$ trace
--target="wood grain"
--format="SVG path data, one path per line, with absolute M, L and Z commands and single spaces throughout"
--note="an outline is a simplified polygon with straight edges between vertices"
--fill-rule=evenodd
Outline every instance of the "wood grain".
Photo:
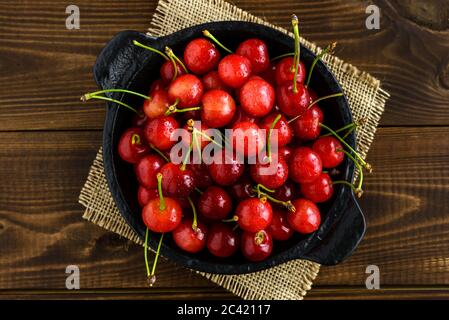
M 69 30 L 65 29 L 65 1 L 21 1 L 3 1 L 0 5 L 0 79 L 2 83 L 0 90 L 0 131 L 55 129 L 101 129 L 104 115 L 102 103 L 80 104 L 79 99 L 80 95 L 95 88 L 91 71 L 96 56 L 107 41 L 117 32 L 127 29 L 146 31 L 157 1 L 142 0 L 126 1 L 93 1 L 81 0 L 77 2 L 81 12 L 81 30 Z M 273 23 L 288 27 L 289 13 L 296 12 L 302 19 L 302 35 L 322 46 L 334 41 L 339 41 L 337 55 L 363 70 L 370 72 L 381 80 L 384 86 L 392 95 L 382 121 L 382 125 L 449 125 L 449 30 L 447 24 L 447 4 L 446 0 L 388 1 L 374 1 L 382 11 L 381 30 L 367 30 L 365 26 L 365 9 L 371 1 L 318 0 L 314 1 L 274 0 L 238 0 L 235 4 Z
M 7 182 L 0 185 L 0 293 L 6 297 L 17 296 L 56 294 L 65 288 L 65 267 L 70 264 L 79 265 L 81 272 L 81 288 L 90 292 L 80 292 L 82 297 L 96 297 L 114 296 L 113 291 L 120 297 L 131 296 L 146 298 L 158 295 L 163 298 L 175 289 L 174 297 L 186 297 L 188 292 L 192 292 L 192 298 L 206 297 L 210 289 L 217 298 L 230 296 L 201 277 L 177 267 L 173 263 L 164 261 L 159 265 L 157 293 L 138 291 L 145 288 L 144 268 L 141 248 L 81 219 L 82 207 L 76 204 L 78 193 L 83 183 L 90 164 L 100 143 L 101 132 L 7 132 L 0 134 L 0 180 Z M 318 289 L 313 297 L 352 297 L 378 295 L 378 292 L 358 289 L 366 280 L 365 267 L 370 264 L 378 265 L 381 271 L 381 286 L 435 286 L 448 285 L 449 222 L 445 210 L 449 205 L 447 154 L 449 147 L 448 127 L 438 128 L 381 128 L 368 160 L 375 166 L 375 174 L 367 177 L 366 194 L 361 203 L 366 215 L 369 228 L 365 239 L 354 255 L 341 265 L 322 269 L 313 287 Z M 353 289 L 346 291 L 345 287 L 353 285 Z M 419 289 L 413 297 L 421 295 Z

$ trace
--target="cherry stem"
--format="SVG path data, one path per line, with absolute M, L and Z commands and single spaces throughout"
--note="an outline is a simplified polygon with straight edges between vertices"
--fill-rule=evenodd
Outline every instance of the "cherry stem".
M 208 38 L 212 40 L 213 41 L 224 50 L 231 54 L 233 54 L 233 52 L 229 49 L 226 47 L 220 42 L 207 30 L 203 30 L 203 35 Z
M 147 273 L 147 277 L 149 278 L 151 273 L 150 272 L 149 264 L 148 259 L 148 238 L 149 230 L 150 229 L 146 228 L 145 236 L 144 249 L 144 256 L 146 269 Z
M 93 96 L 98 96 L 99 94 L 110 93 L 120 92 L 121 93 L 126 93 L 138 96 L 147 100 L 151 100 L 151 97 L 141 94 L 140 93 L 124 89 L 104 89 L 106 90 L 102 90 L 94 92 L 84 94 L 81 98 L 82 101 L 86 101 L 90 99 L 92 95 Z
M 157 176 L 158 186 L 158 190 L 160 202 L 159 209 L 162 211 L 166 209 L 166 204 L 163 196 L 162 187 L 162 181 L 163 175 L 160 173 L 158 173 Z
M 306 82 L 305 87 L 308 87 L 310 83 L 312 74 L 315 67 L 318 61 L 322 59 L 322 57 L 326 54 L 332 54 L 334 49 L 335 49 L 337 43 L 335 42 L 333 43 L 328 45 L 325 49 L 321 51 L 321 53 L 316 56 L 313 62 L 309 71 L 308 78 Z
M 344 145 L 357 157 L 362 165 L 369 171 L 373 170 L 372 169 L 371 165 L 368 164 L 352 147 L 341 137 L 332 129 L 322 123 L 320 123 L 320 126 L 325 129 L 327 130 L 333 135 Z
M 84 100 L 85 95 L 81 97 L 81 101 L 86 101 L 92 99 L 105 100 L 103 101 L 113 102 L 119 105 L 123 106 L 128 109 L 139 115 L 139 112 L 135 109 L 127 104 L 122 102 L 115 99 L 110 98 L 102 96 L 90 95 L 88 99 L 86 100 Z
M 144 45 L 136 40 L 133 40 L 133 44 L 139 47 L 149 50 L 158 54 L 162 56 L 165 60 L 169 61 L 170 60 L 168 56 L 161 51 L 158 50 L 154 48 Z M 176 65 L 175 66 L 176 68 Z
M 225 223 L 233 222 L 237 222 L 238 220 L 238 216 L 233 216 L 232 218 L 223 220 L 221 221 Z
M 192 229 L 195 231 L 197 230 L 197 224 L 198 226 L 197 217 L 197 213 L 196 208 L 191 198 L 189 197 L 187 197 L 188 200 L 192 209 L 193 215 Z
M 335 151 L 339 151 L 342 152 L 352 160 L 356 166 L 359 172 L 359 182 L 357 188 L 358 190 L 362 190 L 363 180 L 363 168 L 354 156 L 345 150 L 343 149 L 338 149 Z
M 193 149 L 193 138 L 192 141 L 189 146 L 189 149 L 186 155 L 183 160 L 182 164 L 180 168 L 180 170 L 184 171 L 186 168 L 187 162 L 189 161 L 190 155 Z
M 321 101 L 333 98 L 340 97 L 344 95 L 343 93 L 335 93 L 337 94 L 333 94 L 326 96 L 322 97 L 316 100 L 309 104 L 309 105 L 304 112 L 297 116 L 289 120 L 288 119 L 288 123 L 292 123 L 303 115 L 305 111 L 309 110 L 310 108 Z
M 265 235 L 264 235 L 263 231 L 258 231 L 255 235 L 255 236 L 254 240 L 257 245 L 261 245 L 265 239 Z
M 338 129 L 339 130 L 335 130 L 336 133 L 340 133 L 344 131 L 349 129 L 350 131 L 343 136 L 342 138 L 346 138 L 348 135 L 348 133 L 352 132 L 354 129 L 358 127 L 357 123 L 351 123 L 343 127 Z M 320 136 L 321 137 L 332 136 L 331 132 Z
M 255 189 L 257 193 L 259 198 L 260 198 L 260 195 L 262 191 L 259 190 L 262 189 L 266 191 L 267 192 L 273 193 L 277 191 L 274 191 L 276 190 L 270 189 L 261 184 L 257 184 L 255 188 Z
M 332 182 L 333 185 L 342 184 L 350 187 L 354 192 L 357 196 L 359 199 L 363 194 L 363 190 L 361 189 L 356 188 L 353 184 L 347 181 L 343 180 L 339 181 L 336 181 Z
M 288 52 L 290 53 L 286 53 L 275 57 L 271 59 L 271 62 L 276 61 L 283 58 L 291 56 L 293 56 L 296 54 L 293 52 Z
M 264 189 L 268 192 L 274 192 L 276 191 L 267 188 L 260 184 L 258 184 L 253 190 L 257 191 L 258 198 L 265 198 L 277 204 L 284 206 L 287 210 L 291 212 L 295 212 L 297 210 L 296 209 L 293 204 L 289 201 L 283 201 L 276 199 L 267 193 L 260 190 L 260 187 Z
M 203 193 L 203 191 L 196 187 L 195 189 L 201 196 Z
M 151 273 L 149 279 L 149 283 L 151 287 L 154 283 L 155 283 L 156 279 L 155 273 L 158 260 L 160 254 L 161 246 L 163 241 L 164 233 L 162 233 L 159 241 L 155 257 L 154 259 L 152 268 Z
M 185 65 L 174 53 L 171 48 L 167 47 L 165 47 L 165 51 L 168 57 L 170 58 L 170 57 L 174 59 L 183 69 L 185 73 L 189 73 L 188 70 Z
M 355 125 L 350 128 L 349 129 L 342 137 L 344 139 L 346 139 L 357 127 L 357 125 Z
M 300 60 L 300 44 L 299 29 L 298 25 L 299 23 L 298 18 L 294 13 L 292 16 L 292 23 L 295 39 L 295 53 L 294 57 L 295 63 L 294 68 L 295 68 L 294 72 L 293 85 L 293 92 L 296 93 L 298 92 L 297 85 L 297 79 L 298 71 Z
M 179 109 L 174 105 L 171 105 L 167 110 L 164 115 L 167 116 L 168 116 L 174 113 L 182 113 L 192 111 L 200 110 L 202 108 L 200 107 L 193 107 L 189 108 Z
M 199 142 L 198 141 L 198 136 L 196 131 L 194 132 L 192 132 L 193 147 L 196 149 L 197 153 L 199 159 L 202 159 L 201 143 Z
M 149 145 L 151 149 L 160 155 L 166 162 L 170 162 L 169 158 L 161 151 L 151 144 Z
M 196 133 L 200 135 L 212 143 L 213 143 L 219 147 L 222 148 L 224 147 L 221 145 L 209 136 L 201 131 L 202 130 L 199 130 L 193 127 L 192 129 L 194 134 L 195 133 Z
M 271 125 L 269 131 L 267 143 L 267 156 L 270 163 L 271 161 L 271 138 L 272 132 L 275 126 L 281 118 L 282 116 L 280 113 L 275 119 Z

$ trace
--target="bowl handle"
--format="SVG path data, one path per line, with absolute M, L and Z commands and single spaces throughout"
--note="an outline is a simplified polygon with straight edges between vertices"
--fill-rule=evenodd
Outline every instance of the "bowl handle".
M 111 88 L 117 88 L 127 84 L 141 67 L 143 66 L 145 62 L 153 53 L 136 46 L 131 41 L 136 40 L 146 45 L 153 46 L 157 39 L 147 36 L 135 31 L 123 31 L 114 36 L 106 45 L 98 56 L 93 69 L 94 78 L 99 87 L 104 89 Z
M 349 198 L 346 208 L 344 211 L 345 213 L 328 233 L 325 238 L 321 241 L 319 245 L 301 257 L 309 260 L 314 261 L 323 265 L 335 265 L 341 262 L 353 252 L 363 238 L 366 228 L 366 224 L 364 216 L 353 194 Z

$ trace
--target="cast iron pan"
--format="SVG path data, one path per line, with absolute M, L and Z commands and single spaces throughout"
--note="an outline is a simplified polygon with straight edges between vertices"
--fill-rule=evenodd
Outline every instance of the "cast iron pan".
M 365 219 L 350 188 L 337 184 L 333 200 L 320 207 L 322 215 L 322 224 L 319 230 L 310 235 L 304 236 L 297 234 L 288 241 L 275 243 L 272 255 L 265 261 L 254 263 L 247 262 L 240 253 L 230 258 L 224 259 L 215 258 L 205 250 L 201 253 L 193 255 L 184 252 L 175 246 L 169 234 L 164 240 L 161 254 L 176 263 L 195 270 L 212 273 L 229 274 L 240 274 L 263 270 L 294 259 L 308 259 L 324 265 L 335 265 L 351 254 L 363 237 L 365 230 Z M 252 37 L 257 37 L 267 42 L 271 57 L 293 51 L 294 43 L 292 39 L 283 33 L 262 25 L 245 22 L 215 22 L 187 28 L 170 35 L 156 39 L 134 31 L 125 31 L 118 34 L 107 44 L 98 57 L 94 69 L 95 80 L 101 88 L 124 88 L 147 94 L 152 81 L 158 78 L 162 58 L 156 54 L 133 45 L 133 39 L 161 50 L 167 45 L 179 54 L 190 40 L 202 36 L 202 30 L 208 29 L 226 45 L 232 49 L 236 48 L 239 42 Z M 132 112 L 109 103 L 104 127 L 103 152 L 105 172 L 111 193 L 123 217 L 136 233 L 143 239 L 145 232 L 145 226 L 141 218 L 141 211 L 136 199 L 137 185 L 132 166 L 122 162 L 117 153 L 117 143 L 123 131 L 131 126 Z M 353 121 L 346 97 L 340 97 L 321 104 L 325 115 L 325 123 L 334 128 L 339 128 Z M 323 63 L 319 62 L 314 72 L 311 88 L 321 96 L 343 91 L 335 78 Z M 346 159 L 339 168 L 341 175 L 338 179 L 352 180 L 354 172 L 354 164 Z M 142 101 L 130 95 L 110 94 L 111 97 L 137 107 L 142 106 Z M 314 58 L 314 54 L 306 48 L 301 47 L 301 58 L 308 70 Z M 155 250 L 159 235 L 151 234 L 149 244 Z M 355 149 L 355 137 L 353 133 L 347 140 Z

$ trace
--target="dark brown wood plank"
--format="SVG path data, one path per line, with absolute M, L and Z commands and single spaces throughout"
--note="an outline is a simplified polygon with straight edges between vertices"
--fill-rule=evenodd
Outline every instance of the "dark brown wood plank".
M 17 1 L 3 1 L 0 5 L 0 79 L 2 83 L 0 90 L 0 130 L 76 129 L 101 128 L 104 115 L 102 103 L 80 104 L 79 99 L 80 94 L 95 88 L 91 71 L 96 56 L 106 42 L 117 32 L 127 29 L 146 31 L 157 1 L 146 0 L 124 1 L 77 1 L 81 11 L 81 30 L 69 30 L 65 28 L 65 8 L 68 4 L 62 0 L 32 2 L 21 0 Z M 449 37 L 447 5 L 446 0 L 425 1 L 375 1 L 382 11 L 381 29 L 377 32 L 365 29 L 365 9 L 372 1 L 344 0 L 321 1 L 267 0 L 237 0 L 235 4 L 274 23 L 288 27 L 289 13 L 296 12 L 301 18 L 303 36 L 323 46 L 332 41 L 340 42 L 337 53 L 341 58 L 378 77 L 392 96 L 382 120 L 382 125 L 449 125 Z
M 90 164 L 100 143 L 101 132 L 12 132 L 0 134 L 0 178 L 3 182 L 0 187 L 0 290 L 6 295 L 13 295 L 16 290 L 65 290 L 65 267 L 70 264 L 79 265 L 81 272 L 81 287 L 85 290 L 142 289 L 146 286 L 141 248 L 81 219 L 82 207 L 77 204 L 77 196 L 86 176 Z M 375 173 L 367 177 L 366 194 L 361 203 L 368 221 L 368 232 L 364 241 L 354 255 L 339 266 L 322 268 L 313 288 L 354 285 L 363 286 L 366 278 L 365 269 L 368 264 L 377 264 L 381 272 L 381 286 L 429 286 L 448 285 L 449 266 L 447 256 L 449 249 L 448 221 L 445 208 L 449 207 L 448 169 L 449 128 L 381 128 L 368 158 L 375 168 Z M 159 267 L 157 290 L 179 288 L 188 291 L 190 287 L 205 291 L 216 286 L 198 276 L 163 260 Z M 323 293 L 323 297 L 332 295 Z

